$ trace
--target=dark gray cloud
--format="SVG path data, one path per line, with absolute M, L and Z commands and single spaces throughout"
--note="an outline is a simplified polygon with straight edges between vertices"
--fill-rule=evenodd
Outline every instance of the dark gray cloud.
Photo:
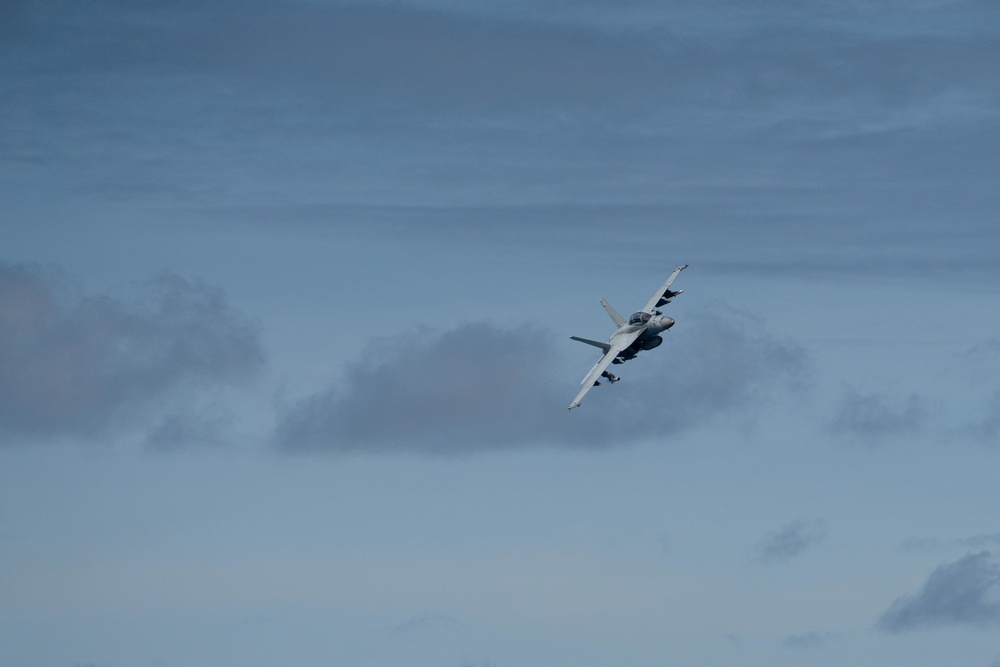
M 880 393 L 861 393 L 850 389 L 842 398 L 839 406 L 830 426 L 831 431 L 836 435 L 868 442 L 877 442 L 886 438 L 916 433 L 924 424 L 929 413 L 924 400 L 919 396 L 912 394 L 902 399 L 891 398 Z
M 803 379 L 805 362 L 802 351 L 793 344 L 772 338 L 758 323 L 743 314 L 720 307 L 714 312 L 691 316 L 670 332 L 664 345 L 621 368 L 622 383 L 592 389 L 581 409 L 566 411 L 588 364 L 596 361 L 600 352 L 563 339 L 557 344 L 551 332 L 532 327 L 506 328 L 490 323 L 469 323 L 441 333 L 424 331 L 371 341 L 361 361 L 350 364 L 340 382 L 283 410 L 274 439 L 286 451 L 370 452 L 407 451 L 453 454 L 481 450 L 547 444 L 586 447 L 603 447 L 692 428 L 718 417 L 763 402 L 773 392 Z M 574 348 L 585 362 L 573 371 L 566 368 L 566 353 Z
M 34 266 L 0 265 L 0 432 L 5 438 L 63 435 L 92 435 L 104 432 L 126 413 L 145 408 L 175 388 L 245 380 L 262 365 L 263 356 L 255 326 L 229 307 L 221 291 L 168 274 L 141 286 L 140 299 L 133 302 L 102 295 L 80 296 L 52 272 Z M 155 439 L 164 444 L 180 433 L 180 423 L 163 425 Z
M 780 530 L 770 532 L 763 537 L 757 548 L 759 557 L 762 561 L 769 562 L 785 561 L 799 555 L 812 546 L 822 541 L 827 536 L 827 525 L 824 519 L 809 520 L 800 518 L 785 524 Z
M 940 566 L 933 571 L 919 592 L 897 599 L 878 620 L 877 627 L 886 633 L 897 633 L 941 626 L 960 625 L 984 626 L 1000 624 L 1000 564 L 990 551 L 969 554 L 954 562 Z

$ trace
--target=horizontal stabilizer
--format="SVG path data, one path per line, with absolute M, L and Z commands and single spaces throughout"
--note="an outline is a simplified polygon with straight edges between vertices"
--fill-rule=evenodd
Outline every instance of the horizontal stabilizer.
M 574 336 L 571 336 L 571 339 L 577 341 L 600 348 L 606 353 L 610 350 L 610 344 Z

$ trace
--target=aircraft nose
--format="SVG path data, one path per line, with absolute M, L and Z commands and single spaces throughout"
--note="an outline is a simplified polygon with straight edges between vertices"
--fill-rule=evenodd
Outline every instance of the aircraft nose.
M 667 317 L 663 317 L 662 319 L 665 329 L 669 329 L 675 324 L 675 320 L 673 318 Z

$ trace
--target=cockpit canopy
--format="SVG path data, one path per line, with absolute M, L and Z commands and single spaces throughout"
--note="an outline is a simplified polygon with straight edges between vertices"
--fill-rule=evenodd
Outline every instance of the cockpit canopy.
M 630 325 L 639 325 L 648 323 L 652 316 L 651 314 L 644 312 L 640 311 L 635 313 L 630 317 L 629 322 Z

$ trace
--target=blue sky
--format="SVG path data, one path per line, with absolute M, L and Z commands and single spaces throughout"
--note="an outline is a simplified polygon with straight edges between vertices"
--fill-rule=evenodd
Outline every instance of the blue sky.
M 0 30 L 0 226 L 0 663 L 45 667 L 323 665 L 445 667 L 601 665 L 1000 665 L 1000 530 L 996 471 L 1000 465 L 1000 260 L 999 9 L 986 1 L 871 2 L 540 2 L 120 2 L 5 2 Z M 622 383 L 593 390 L 580 410 L 565 410 L 598 352 L 568 337 L 606 338 L 612 327 L 596 299 L 630 313 L 683 262 L 667 343 L 622 368 Z

